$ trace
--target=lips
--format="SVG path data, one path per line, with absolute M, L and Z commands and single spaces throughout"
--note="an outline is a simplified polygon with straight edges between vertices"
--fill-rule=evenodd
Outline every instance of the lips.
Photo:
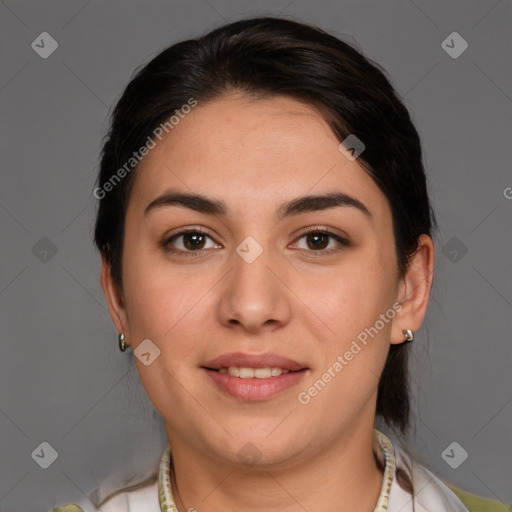
M 309 368 L 298 362 L 282 356 L 271 354 L 254 355 L 239 353 L 233 353 L 220 356 L 204 364 L 202 368 L 219 389 L 231 396 L 246 401 L 256 401 L 267 400 L 296 385 L 301 381 Z
M 285 357 L 274 354 L 267 354 L 253 355 L 241 353 L 232 353 L 219 356 L 212 360 L 205 363 L 202 367 L 212 370 L 218 370 L 222 368 L 236 367 L 241 368 L 264 368 L 268 367 L 273 368 L 281 368 L 282 370 L 297 371 L 307 369 L 307 366 Z

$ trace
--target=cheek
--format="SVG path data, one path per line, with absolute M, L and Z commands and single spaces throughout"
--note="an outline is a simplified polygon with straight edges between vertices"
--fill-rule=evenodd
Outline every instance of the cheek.
M 135 270 L 132 267 L 132 271 L 126 272 L 126 280 L 125 289 L 127 300 L 126 306 L 131 335 L 135 337 L 141 337 L 157 340 L 161 339 L 165 332 L 172 327 L 172 318 L 169 318 L 168 312 L 176 309 L 174 303 L 178 296 L 170 287 L 163 287 L 161 283 L 154 281 L 152 272 Z
M 394 316 L 393 303 L 393 282 L 379 265 L 369 271 L 368 260 L 361 260 L 336 276 L 336 281 L 325 279 L 323 293 L 310 294 L 311 309 L 319 312 L 318 316 L 329 329 L 329 338 L 322 337 L 318 338 L 318 347 L 323 353 L 308 385 L 323 388 L 323 383 L 328 383 L 315 401 L 314 410 L 323 415 L 328 414 L 333 418 L 348 417 L 365 407 L 377 391 L 379 378 L 385 362 L 389 348 L 389 334 Z
M 349 342 L 363 330 L 371 326 L 391 307 L 393 299 L 394 281 L 393 273 L 383 265 L 384 258 L 374 256 L 374 251 L 369 249 L 355 252 L 348 257 L 338 266 L 320 274 L 306 278 L 304 274 L 295 278 L 297 294 L 303 301 L 316 315 L 328 338 L 334 341 L 342 343 Z
M 198 330 L 197 326 L 204 324 L 200 319 L 206 306 L 200 299 L 196 281 L 180 278 L 179 272 L 170 273 L 157 264 L 148 265 L 148 257 L 133 255 L 127 257 L 125 291 L 127 299 L 127 311 L 130 333 L 134 350 L 145 339 L 151 340 L 159 350 L 159 355 L 148 367 L 135 357 L 135 361 L 142 385 L 155 408 L 160 411 L 175 410 L 186 402 L 187 394 L 182 390 L 189 389 L 193 383 L 190 373 L 190 366 L 195 366 L 198 355 L 198 347 L 194 340 Z
M 124 276 L 127 301 L 126 306 L 130 330 L 134 345 L 147 338 L 153 341 L 159 348 L 166 363 L 166 367 L 177 367 L 176 361 L 183 361 L 191 357 L 197 357 L 197 348 L 193 339 L 201 339 L 199 325 L 208 330 L 206 322 L 211 318 L 212 305 L 215 295 L 211 291 L 219 277 L 213 272 L 208 272 L 197 275 L 186 275 L 179 268 L 173 267 L 163 258 L 157 258 L 141 250 L 139 254 L 134 251 L 127 256 Z

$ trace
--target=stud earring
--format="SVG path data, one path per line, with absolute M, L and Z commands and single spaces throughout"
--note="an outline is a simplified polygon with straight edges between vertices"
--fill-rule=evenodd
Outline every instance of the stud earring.
M 120 351 L 124 352 L 125 351 L 126 351 L 125 337 L 124 333 L 120 333 L 118 337 L 119 347 Z
M 405 329 L 402 331 L 405 336 L 405 341 L 410 342 L 414 340 L 414 333 L 409 329 Z

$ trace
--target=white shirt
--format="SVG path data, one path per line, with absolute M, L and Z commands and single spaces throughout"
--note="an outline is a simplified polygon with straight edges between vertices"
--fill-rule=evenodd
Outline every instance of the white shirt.
M 462 502 L 448 487 L 429 470 L 415 461 L 398 445 L 394 446 L 388 438 L 380 431 L 374 428 L 373 437 L 373 446 L 374 452 L 384 465 L 384 472 L 381 490 L 374 512 L 433 512 L 469 512 Z M 170 446 L 167 446 L 161 458 L 158 473 L 158 480 L 151 485 L 132 491 L 120 493 L 112 498 L 99 509 L 93 508 L 91 502 L 78 504 L 84 512 L 177 512 L 171 489 L 171 461 Z M 412 496 L 398 484 L 396 477 L 396 468 L 402 468 L 411 478 L 415 489 L 414 508 Z

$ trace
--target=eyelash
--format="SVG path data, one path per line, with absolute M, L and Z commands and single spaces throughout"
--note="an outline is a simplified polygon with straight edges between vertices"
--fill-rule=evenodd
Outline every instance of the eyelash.
M 335 240 L 342 247 L 336 247 L 328 249 L 310 250 L 301 249 L 315 256 L 329 255 L 342 249 L 342 248 L 351 246 L 351 243 L 346 239 L 324 228 L 315 227 L 311 227 L 302 232 L 296 240 L 296 242 L 310 234 L 318 234 L 325 235 Z M 161 244 L 163 248 L 166 252 L 172 253 L 189 257 L 197 257 L 202 252 L 208 249 L 199 249 L 194 251 L 190 250 L 174 249 L 169 248 L 169 244 L 181 236 L 192 233 L 206 236 L 212 240 L 214 239 L 208 233 L 200 228 L 189 228 L 178 232 L 163 240 Z

